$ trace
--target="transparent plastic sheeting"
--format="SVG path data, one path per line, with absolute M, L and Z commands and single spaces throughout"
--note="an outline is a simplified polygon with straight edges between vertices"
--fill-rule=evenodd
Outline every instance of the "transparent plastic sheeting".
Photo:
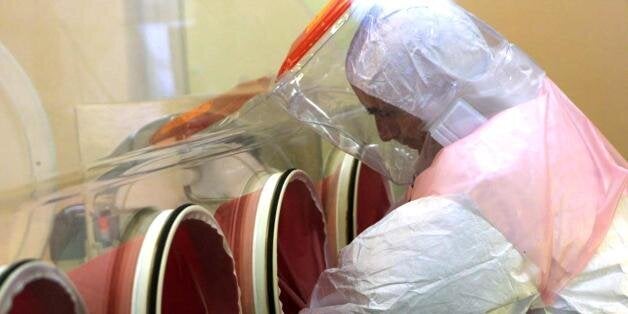
M 66 177 L 57 177 L 38 185 L 50 189 L 46 195 L 15 194 L 5 190 L 2 195 L 2 207 L 0 221 L 5 229 L 12 230 L 10 238 L 0 256 L 0 261 L 11 261 L 21 257 L 38 257 L 44 254 L 44 245 L 55 215 L 61 210 L 71 211 L 74 205 L 85 206 L 88 214 L 99 216 L 114 215 L 134 206 L 169 205 L 164 208 L 179 206 L 176 201 L 189 198 L 198 200 L 222 198 L 226 199 L 241 192 L 238 180 L 227 185 L 227 190 L 210 188 L 221 184 L 203 185 L 201 179 L 234 180 L 228 171 L 240 171 L 236 166 L 228 169 L 220 166 L 220 160 L 232 163 L 242 157 L 251 166 L 242 171 L 269 171 L 273 169 L 304 168 L 314 174 L 318 171 L 321 156 L 318 148 L 320 143 L 314 133 L 292 120 L 287 114 L 281 115 L 273 114 L 273 97 L 261 96 L 253 99 L 237 113 L 203 134 L 176 142 L 144 147 L 140 132 L 123 141 L 111 158 L 105 159 L 82 171 Z M 149 196 L 151 185 L 171 191 L 154 198 L 154 203 Z M 215 175 L 211 173 L 216 169 L 226 170 Z M 128 150 L 129 142 L 138 149 Z M 272 123 L 259 123 L 264 121 L 272 121 Z M 11 226 L 8 222 L 17 222 Z
M 3 200 L 1 222 L 8 232 L 1 251 L 0 259 L 3 265 L 24 258 L 39 258 L 51 261 L 69 273 L 91 312 L 131 311 L 133 295 L 137 289 L 134 284 L 139 251 L 152 224 L 164 209 L 175 208 L 186 203 L 202 204 L 213 212 L 224 203 L 255 191 L 256 186 L 249 184 L 277 172 L 296 167 L 309 168 L 314 173 L 319 172 L 321 155 L 319 138 L 305 127 L 300 126 L 286 114 L 272 115 L 272 97 L 262 96 L 253 99 L 237 113 L 208 129 L 202 134 L 172 142 L 164 141 L 155 146 L 145 147 L 143 132 L 137 132 L 123 142 L 112 156 L 68 181 L 55 177 L 56 189 L 46 194 Z M 173 288 L 166 284 L 162 292 L 171 294 L 183 293 L 188 287 Z M 190 236 L 211 238 L 203 231 L 192 231 Z M 222 98 L 238 98 L 241 93 L 233 93 Z M 191 254 L 191 260 L 205 257 Z M 193 273 L 206 271 L 201 269 L 189 269 Z M 208 265 L 219 262 L 218 255 Z M 229 281 L 225 279 L 216 279 L 224 285 Z M 167 298 L 169 302 L 178 302 L 178 298 Z M 231 274 L 220 269 L 223 276 Z M 260 120 L 274 123 L 260 124 Z M 310 295 L 304 295 L 301 299 L 306 300 Z M 163 309 L 171 308 L 168 302 Z M 185 277 L 194 275 L 181 273 Z M 133 145 L 135 150 L 126 148 Z
M 53 261 L 67 270 L 84 298 L 91 312 L 128 311 L 132 306 L 137 285 L 133 279 L 138 270 L 140 249 L 145 243 L 146 234 L 163 208 L 172 208 L 187 202 L 202 204 L 211 209 L 224 229 L 235 254 L 242 292 L 243 308 L 248 308 L 252 286 L 251 275 L 241 258 L 255 249 L 250 235 L 239 231 L 251 231 L 259 217 L 259 197 L 271 173 L 296 166 L 309 167 L 318 179 L 312 182 L 302 176 L 284 188 L 286 194 L 281 213 L 278 226 L 278 280 L 280 306 L 288 313 L 295 312 L 306 306 L 316 278 L 336 253 L 326 249 L 324 219 L 318 194 L 324 193 L 323 154 L 320 150 L 320 139 L 307 128 L 303 128 L 290 119 L 282 122 L 277 114 L 271 127 L 252 122 L 262 118 L 262 103 L 271 106 L 263 95 L 247 104 L 239 111 L 195 135 L 164 146 L 147 147 L 148 153 L 119 151 L 121 155 L 93 170 L 98 176 L 82 185 L 68 187 L 50 195 L 24 203 L 21 210 L 15 212 L 13 217 L 24 217 L 25 228 L 12 230 L 14 256 L 50 256 Z M 120 147 L 131 145 L 143 147 L 146 136 L 158 128 L 151 123 L 126 139 Z M 33 229 L 49 230 L 50 238 L 30 233 Z M 162 293 L 187 291 L 182 286 L 173 290 L 165 283 Z M 45 207 L 51 214 L 32 219 L 34 213 L 41 213 Z M 311 241 L 298 236 L 307 236 L 313 227 Z M 225 284 L 230 281 L 226 277 L 217 281 Z M 331 167 L 326 172 L 334 174 L 338 170 Z M 306 242 L 312 244 L 310 250 L 304 250 Z M 303 203 L 307 195 L 313 200 L 309 203 Z M 311 253 L 307 263 L 301 259 Z M 310 272 L 310 276 L 295 276 Z M 306 215 L 297 219 L 293 215 Z M 218 137 L 221 142 L 211 142 Z M 207 265 L 218 263 L 212 260 Z M 345 154 L 331 150 L 335 154 Z
M 325 169 L 322 159 L 330 152 L 340 153 L 327 148 L 324 153 L 318 134 L 294 120 L 277 106 L 277 98 L 271 95 L 256 95 L 249 88 L 268 81 L 261 79 L 238 87 L 224 95 L 212 99 L 189 117 L 185 114 L 162 118 L 148 123 L 122 141 L 108 157 L 67 182 L 59 181 L 54 191 L 37 197 L 18 199 L 17 205 L 4 212 L 3 223 L 12 223 L 2 258 L 8 261 L 29 257 L 48 259 L 67 271 L 91 312 L 130 311 L 146 300 L 136 295 L 141 287 L 146 291 L 148 283 L 138 284 L 137 275 L 141 269 L 139 256 L 146 245 L 149 232 L 167 208 L 175 208 L 185 203 L 201 204 L 217 215 L 226 233 L 226 237 L 234 252 L 236 265 L 248 265 L 239 259 L 243 249 L 254 250 L 258 242 L 242 242 L 233 238 L 233 224 L 248 229 L 260 219 L 254 210 L 260 206 L 253 196 L 261 194 L 270 176 L 292 168 L 307 169 L 313 181 L 300 179 L 284 188 L 287 196 L 280 216 L 307 215 L 298 219 L 278 217 L 278 242 L 277 309 L 280 305 L 288 312 L 295 312 L 306 306 L 317 276 L 337 253 L 326 248 L 324 218 L 318 196 L 323 193 L 325 177 L 338 170 L 334 168 Z M 173 287 L 165 282 L 159 290 L 168 295 L 161 304 L 163 310 L 171 307 L 181 298 L 171 296 L 184 293 L 188 287 Z M 260 288 L 239 277 L 243 309 L 250 306 L 246 298 L 251 290 Z M 176 254 L 193 262 L 203 257 L 202 253 L 186 253 L 186 246 L 176 244 L 182 251 Z M 201 267 L 176 275 L 162 269 L 165 279 L 207 272 Z M 312 227 L 311 250 L 305 252 L 301 235 L 306 236 Z M 229 283 L 229 272 L 221 270 L 223 277 L 215 282 Z M 207 265 L 220 264 L 220 251 Z M 152 144 L 151 139 L 156 134 L 169 134 Z M 226 216 L 239 216 L 226 224 L 221 217 Z M 304 195 L 310 195 L 312 203 L 301 203 Z M 197 237 L 212 238 L 202 231 L 194 233 Z M 194 299 L 185 301 L 192 311 L 195 303 Z M 299 260 L 311 252 L 308 264 Z M 301 239 L 296 250 L 291 239 Z M 243 277 L 250 276 L 238 266 Z M 294 273 L 310 273 L 305 278 Z M 196 247 L 201 251 L 214 249 Z M 234 209 L 227 204 L 237 204 Z M 299 223 L 285 223 L 293 220 Z
M 99 177 L 82 185 L 72 186 L 41 198 L 28 201 L 19 208 L 10 212 L 16 226 L 11 229 L 9 254 L 5 259 L 10 260 L 25 256 L 49 258 L 68 271 L 85 297 L 89 307 L 97 313 L 114 308 L 128 308 L 129 297 L 123 298 L 117 294 L 127 295 L 132 289 L 127 279 L 132 278 L 136 250 L 143 242 L 143 235 L 159 209 L 174 208 L 181 204 L 191 202 L 204 205 L 214 211 L 224 203 L 257 191 L 259 187 L 255 183 L 282 168 L 294 168 L 291 159 L 280 159 L 290 155 L 277 149 L 277 141 L 289 136 L 289 142 L 298 143 L 299 133 L 298 128 L 291 128 L 292 132 L 287 133 L 280 129 L 273 137 L 256 141 L 263 132 L 251 132 L 254 136 L 242 129 L 232 137 L 224 136 L 218 144 L 206 139 L 192 145 L 198 138 L 189 139 L 162 150 L 151 148 L 151 152 L 139 154 L 137 159 L 129 158 L 117 164 L 108 165 Z M 119 277 L 121 270 L 120 263 L 131 266 L 127 276 Z M 276 168 L 268 166 L 274 161 L 269 158 L 263 162 L 259 157 L 266 156 L 274 157 Z M 303 305 L 310 296 L 305 293 L 297 304 Z M 320 152 L 315 149 L 310 152 L 317 158 L 321 159 Z M 302 289 L 300 293 L 310 292 L 313 281 L 310 286 Z M 94 274 L 100 275 L 103 281 L 95 280 Z M 324 248 L 324 238 L 319 245 Z M 319 216 L 321 227 L 324 221 Z M 108 292 L 102 294 L 104 286 Z M 319 270 L 324 269 L 324 262 Z
M 259 0 L 252 6 L 248 3 L 225 3 L 209 0 L 133 1 L 96 1 L 66 0 L 41 4 L 36 0 L 3 3 L 0 21 L 0 99 L 2 142 L 15 156 L 3 156 L 2 160 L 16 165 L 11 184 L 32 184 L 53 175 L 72 173 L 94 161 L 106 157 L 121 139 L 154 118 L 192 108 L 210 96 L 223 93 L 233 85 L 275 72 L 291 39 L 314 13 L 302 0 L 283 1 Z M 279 9 L 291 14 L 280 19 L 272 18 Z M 272 32 L 277 36 L 263 36 Z
M 620 200 L 627 195 L 628 177 L 627 163 L 597 129 L 528 56 L 485 23 L 450 1 L 357 1 L 337 0 L 331 2 L 296 41 L 286 59 L 273 93 L 281 98 L 288 112 L 342 149 L 396 182 L 414 183 L 412 197 L 419 198 L 436 195 L 467 200 L 486 221 L 498 229 L 530 264 L 525 273 L 536 286 L 546 304 L 551 304 L 559 291 L 586 267 L 606 235 Z M 341 290 L 359 286 L 369 276 L 355 267 L 355 273 L 347 273 Z M 393 241 L 375 244 L 380 251 L 395 254 Z M 390 296 L 400 292 L 391 285 Z M 393 281 L 401 289 L 404 279 Z M 481 281 L 482 273 L 469 275 Z M 377 308 L 377 295 L 372 295 L 373 305 Z

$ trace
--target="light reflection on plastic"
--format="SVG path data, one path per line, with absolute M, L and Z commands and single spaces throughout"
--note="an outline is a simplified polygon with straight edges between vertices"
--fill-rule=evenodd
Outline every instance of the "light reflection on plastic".
M 150 69 L 151 73 L 147 73 L 147 79 L 150 92 L 152 96 L 161 97 L 167 97 L 176 96 L 176 85 L 174 63 L 172 59 L 170 43 L 171 42 L 169 25 L 161 23 L 148 23 L 141 26 L 142 39 L 148 56 L 145 60 L 147 64 L 146 69 Z

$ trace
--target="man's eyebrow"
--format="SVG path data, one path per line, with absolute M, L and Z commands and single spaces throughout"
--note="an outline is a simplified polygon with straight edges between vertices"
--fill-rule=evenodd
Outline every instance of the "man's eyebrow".
M 368 113 L 372 115 L 379 113 L 381 111 L 377 108 L 371 107 L 365 107 Z

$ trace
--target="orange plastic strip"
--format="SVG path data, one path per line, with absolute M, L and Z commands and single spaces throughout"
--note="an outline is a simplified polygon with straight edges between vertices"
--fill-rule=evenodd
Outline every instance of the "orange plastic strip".
M 329 29 L 349 8 L 354 0 L 331 0 L 315 18 L 309 24 L 293 44 L 278 73 L 278 77 L 280 77 L 286 72 L 292 69 L 303 57 Z
M 154 144 L 172 139 L 177 140 L 185 139 L 236 112 L 250 99 L 266 91 L 269 87 L 271 82 L 270 78 L 264 77 L 259 79 L 240 84 L 230 91 L 222 95 L 209 100 L 183 113 L 163 126 L 152 135 L 149 143 Z
M 167 123 L 151 136 L 150 144 L 155 144 L 170 138 L 178 140 L 184 139 L 194 134 L 223 119 L 230 114 L 236 111 L 249 99 L 253 96 L 249 97 L 245 97 L 234 102 L 229 102 L 222 104 L 210 100 L 184 113 Z

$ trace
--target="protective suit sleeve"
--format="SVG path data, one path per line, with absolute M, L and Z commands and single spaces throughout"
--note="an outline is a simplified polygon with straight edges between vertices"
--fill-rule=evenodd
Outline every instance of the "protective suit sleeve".
M 419 311 L 427 313 L 489 313 L 493 314 L 546 313 L 628 313 L 628 198 L 624 198 L 606 238 L 583 272 L 561 291 L 551 306 L 545 305 L 530 276 L 526 274 L 533 268 L 503 236 L 483 218 L 475 214 L 476 210 L 462 202 L 440 197 L 428 197 L 413 201 L 393 211 L 381 221 L 364 232 L 342 251 L 338 268 L 332 268 L 322 274 L 312 296 L 310 307 L 300 313 L 415 313 Z
M 526 268 L 526 262 L 508 241 L 492 226 L 461 204 L 445 198 L 430 197 L 411 202 L 393 211 L 377 224 L 361 234 L 341 252 L 339 267 L 330 269 L 322 274 L 312 296 L 311 307 L 301 313 L 416 313 L 418 308 L 425 313 L 483 313 L 534 295 L 537 291 L 528 277 L 518 270 Z

